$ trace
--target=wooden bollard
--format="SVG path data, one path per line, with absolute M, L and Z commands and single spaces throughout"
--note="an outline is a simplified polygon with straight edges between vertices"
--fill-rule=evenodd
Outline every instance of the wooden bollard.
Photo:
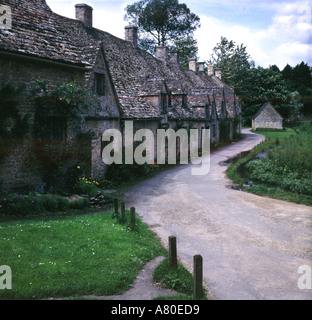
M 135 228 L 135 208 L 131 207 L 133 208 L 130 208 L 130 228 L 133 229 Z
M 125 223 L 126 219 L 125 214 L 125 206 L 124 202 L 121 202 L 121 209 L 120 207 L 121 213 L 121 222 L 124 223 Z
M 195 256 L 194 257 L 193 273 L 194 283 L 194 291 L 193 291 L 195 299 L 199 299 L 203 297 L 203 260 L 201 255 L 197 255 Z
M 117 218 L 118 218 L 118 199 L 115 198 L 113 204 L 114 202 L 114 217 Z
M 177 267 L 177 250 L 176 237 L 172 236 L 170 236 L 169 239 L 169 258 L 170 268 L 172 269 L 176 269 Z

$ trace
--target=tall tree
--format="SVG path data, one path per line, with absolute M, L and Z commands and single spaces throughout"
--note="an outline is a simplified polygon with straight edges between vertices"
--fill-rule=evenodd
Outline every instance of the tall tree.
M 198 47 L 197 40 L 192 37 L 191 35 L 179 40 L 174 41 L 173 47 L 170 49 L 178 51 L 179 55 L 179 61 L 182 68 L 188 68 L 189 60 L 190 58 L 194 58 L 198 59 Z
M 244 80 L 246 77 L 249 70 L 254 67 L 254 62 L 251 58 L 247 51 L 246 47 L 242 44 L 237 46 L 235 42 L 224 37 L 221 37 L 220 42 L 215 46 L 208 62 L 210 64 L 222 69 L 222 77 L 223 81 L 229 85 L 235 86 L 236 94 L 237 92 L 238 96 L 243 89 L 245 85 Z
M 244 89 L 241 92 L 240 97 L 244 103 L 243 114 L 245 120 L 248 124 L 257 111 L 265 102 L 270 101 L 277 110 L 285 119 L 293 117 L 299 114 L 300 110 L 302 107 L 302 103 L 300 103 L 300 97 L 298 92 L 289 90 L 285 80 L 283 78 L 282 73 L 275 68 L 269 68 L 257 67 L 249 70 L 245 83 Z
M 302 62 L 298 64 L 293 68 L 291 66 L 287 65 L 282 71 L 283 78 L 286 82 L 289 89 L 290 90 L 298 92 L 300 96 L 300 100 L 304 105 L 302 112 L 308 114 L 312 114 L 312 73 L 311 75 L 312 70 L 306 63 Z
M 127 5 L 126 10 L 125 20 L 138 27 L 140 38 L 143 39 L 143 43 L 148 42 L 150 48 L 152 43 L 155 45 L 164 46 L 169 44 L 176 40 L 180 40 L 193 33 L 200 25 L 200 18 L 195 14 L 190 11 L 186 4 L 180 4 L 178 0 L 140 0 L 130 5 Z

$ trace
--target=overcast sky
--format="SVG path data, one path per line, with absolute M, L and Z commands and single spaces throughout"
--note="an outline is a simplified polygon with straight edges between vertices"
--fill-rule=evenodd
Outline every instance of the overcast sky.
M 180 0 L 180 3 L 184 3 L 201 18 L 201 27 L 195 34 L 199 48 L 199 56 L 202 61 L 208 60 L 213 48 L 220 40 L 222 35 L 238 44 L 243 44 L 247 47 L 247 51 L 256 64 L 265 67 L 276 64 L 281 70 L 288 64 L 294 66 L 303 61 L 312 66 L 312 0 L 289 1 L 263 0 Z M 53 11 L 64 16 L 75 18 L 74 4 L 79 3 L 86 3 L 93 7 L 93 26 L 97 28 L 108 32 L 120 38 L 124 38 L 124 28 L 127 23 L 124 19 L 126 5 L 136 2 L 136 0 L 79 0 L 75 1 L 69 0 L 47 0 L 48 4 Z

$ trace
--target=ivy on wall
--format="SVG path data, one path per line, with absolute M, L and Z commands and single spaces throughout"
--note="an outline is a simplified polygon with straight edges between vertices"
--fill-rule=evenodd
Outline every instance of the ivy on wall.
M 58 116 L 66 118 L 77 119 L 83 114 L 96 105 L 96 96 L 91 94 L 86 90 L 72 83 L 65 83 L 53 89 L 48 88 L 48 84 L 40 80 L 36 80 L 38 87 L 34 92 L 34 100 L 36 105 L 35 124 L 34 131 L 37 139 L 42 140 L 47 137 L 49 128 L 48 123 L 48 118 L 52 116 Z
M 10 149 L 14 144 L 22 141 L 25 134 L 29 128 L 27 115 L 22 116 L 18 110 L 18 105 L 20 104 L 22 93 L 24 92 L 24 88 L 20 87 L 15 87 L 10 83 L 3 83 L 0 89 L 0 160 L 8 153 Z

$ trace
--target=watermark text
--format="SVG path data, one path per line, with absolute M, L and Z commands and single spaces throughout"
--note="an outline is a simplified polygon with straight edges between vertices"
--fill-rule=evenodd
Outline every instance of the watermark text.
M 6 265 L 2 265 L 4 266 L 0 266 L 0 290 L 8 289 L 12 289 L 12 272 L 10 267 Z
M 12 27 L 12 14 L 11 7 L 7 5 L 1 5 L 0 3 L 0 30 L 11 29 Z
M 312 273 L 311 271 L 311 267 L 307 265 L 303 265 L 298 268 L 298 274 L 302 274 L 303 275 L 299 277 L 298 282 L 298 288 L 302 290 L 306 290 L 307 289 L 311 290 L 312 283 L 311 278 Z

